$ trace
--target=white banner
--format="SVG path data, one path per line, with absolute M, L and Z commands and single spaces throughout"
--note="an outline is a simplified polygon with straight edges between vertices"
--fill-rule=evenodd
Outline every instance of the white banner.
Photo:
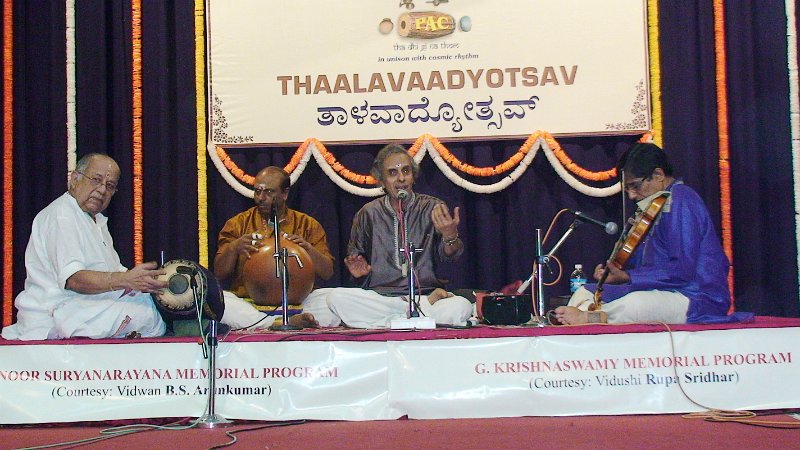
M 672 333 L 674 352 L 669 332 L 576 336 L 570 335 L 384 342 L 222 342 L 217 350 L 215 412 L 226 418 L 261 420 L 370 420 L 402 418 L 454 418 L 575 415 L 605 415 L 690 412 L 707 408 L 756 410 L 800 407 L 800 383 L 797 355 L 800 350 L 800 328 L 777 328 Z M 208 402 L 208 363 L 196 343 L 128 343 L 115 344 L 57 345 L 1 345 L 0 355 L 0 424 L 88 421 L 150 417 L 200 417 Z
M 765 409 L 794 407 L 800 403 L 800 382 L 794 374 L 798 369 L 797 355 L 798 345 L 791 341 L 800 337 L 800 329 L 783 329 L 777 333 L 787 333 L 778 340 L 776 330 L 758 330 L 683 332 L 674 333 L 675 354 L 668 333 L 653 333 L 588 336 L 551 336 L 536 338 L 509 338 L 486 340 L 418 342 L 404 342 L 394 346 L 390 362 L 402 362 L 402 367 L 391 367 L 390 385 L 394 406 L 414 418 L 586 415 L 615 415 L 653 413 L 678 413 L 704 410 L 702 406 L 720 409 Z M 448 364 L 442 364 L 442 355 L 447 355 Z
M 203 376 L 207 367 L 199 345 L 187 343 L 170 343 L 144 344 L 123 343 L 107 345 L 12 345 L 0 346 L 0 405 L 0 424 L 91 421 L 151 417 L 182 417 L 194 414 L 201 415 L 207 402 L 204 392 L 208 385 Z
M 232 390 L 259 387 L 263 392 L 250 395 L 229 395 L 224 391 L 217 401 L 217 407 L 226 417 L 243 419 L 268 420 L 312 419 L 321 420 L 355 420 L 396 419 L 404 414 L 390 407 L 388 400 L 387 379 L 386 342 L 296 342 L 280 343 L 260 342 L 223 345 L 219 361 L 225 367 L 241 369 L 240 375 L 232 371 L 223 384 Z
M 426 132 L 441 138 L 469 138 L 526 136 L 539 129 L 555 134 L 604 134 L 642 132 L 650 129 L 646 9 L 645 0 L 607 0 L 599 3 L 582 0 L 461 0 L 440 1 L 386 0 L 319 1 L 207 0 L 210 136 L 211 143 L 238 145 L 298 143 L 312 136 L 325 142 L 411 140 Z

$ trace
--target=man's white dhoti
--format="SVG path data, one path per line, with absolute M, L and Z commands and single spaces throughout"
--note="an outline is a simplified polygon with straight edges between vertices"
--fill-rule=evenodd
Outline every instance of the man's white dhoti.
M 164 335 L 166 327 L 149 294 L 142 293 L 130 294 L 120 297 L 121 291 L 116 291 L 117 298 L 105 299 L 99 299 L 75 298 L 62 304 L 53 311 L 53 326 L 47 339 L 56 339 L 76 337 L 86 337 L 94 339 L 112 337 L 124 337 L 133 332 L 137 332 L 143 337 L 154 337 Z
M 601 310 L 608 314 L 608 323 L 661 322 L 673 324 L 681 324 L 686 323 L 689 300 L 686 296 L 676 292 L 655 290 L 635 291 L 610 302 L 601 302 Z M 588 310 L 589 306 L 594 303 L 594 293 L 581 286 L 571 297 L 568 306 L 573 306 L 584 311 Z
M 254 305 L 229 291 L 223 291 L 225 306 L 225 311 L 220 322 L 229 326 L 233 329 L 266 329 L 273 325 L 277 318 L 282 317 L 282 313 L 267 314 L 255 308 Z M 312 314 L 322 327 L 334 327 L 341 325 L 341 320 L 331 312 L 326 303 L 326 297 L 331 288 L 314 289 L 302 302 L 303 312 L 308 312 Z
M 392 320 L 406 318 L 409 306 L 407 301 L 400 297 L 384 296 L 374 291 L 358 288 L 336 288 L 331 290 L 327 297 L 327 306 L 332 313 L 340 318 L 343 323 L 350 327 L 357 328 L 384 328 L 389 326 Z M 446 325 L 465 326 L 468 318 L 472 316 L 473 307 L 470 301 L 463 297 L 457 296 L 449 297 L 438 300 L 432 306 L 428 301 L 428 296 L 419 296 L 420 311 L 422 315 L 433 318 L 437 324 Z

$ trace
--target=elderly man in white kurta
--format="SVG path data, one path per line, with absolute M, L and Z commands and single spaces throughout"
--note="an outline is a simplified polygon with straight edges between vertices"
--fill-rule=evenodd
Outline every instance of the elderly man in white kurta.
M 70 177 L 67 191 L 35 216 L 25 256 L 27 276 L 24 289 L 16 298 L 15 305 L 18 309 L 17 322 L 1 331 L 5 339 L 33 340 L 60 339 L 77 337 L 100 338 L 141 336 L 148 337 L 164 335 L 165 325 L 153 302 L 150 293 L 166 288 L 166 282 L 154 278 L 164 273 L 154 262 L 140 264 L 129 271 L 121 264 L 107 226 L 107 217 L 102 214 L 116 191 L 120 175 L 120 169 L 114 160 L 103 154 L 90 154 L 83 157 Z

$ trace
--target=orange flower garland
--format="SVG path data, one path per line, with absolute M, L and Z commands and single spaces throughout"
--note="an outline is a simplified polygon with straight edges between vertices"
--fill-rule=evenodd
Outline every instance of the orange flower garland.
M 616 168 L 614 168 L 600 172 L 593 172 L 579 166 L 568 157 L 563 149 L 549 133 L 542 133 L 545 140 L 548 144 L 561 164 L 568 170 L 579 177 L 595 181 L 604 181 L 612 178 L 616 176 Z
M 254 177 L 250 175 L 244 173 L 244 171 L 238 167 L 235 162 L 233 162 L 229 156 L 222 147 L 216 145 L 215 149 L 220 159 L 224 165 L 229 171 L 233 175 L 240 181 L 244 183 L 249 185 L 253 185 L 254 181 Z
M 734 264 L 732 246 L 732 234 L 731 199 L 729 155 L 727 94 L 726 51 L 724 14 L 724 2 L 720 0 L 714 0 L 714 35 L 716 63 L 715 65 L 716 79 L 717 114 L 718 126 L 719 152 L 720 203 L 721 215 L 721 232 L 723 243 L 723 249 L 732 264 L 728 273 L 728 283 L 731 296 L 731 304 L 730 311 L 734 311 L 733 286 Z
M 141 0 L 133 0 L 131 4 L 132 14 L 132 97 L 133 109 L 132 113 L 133 145 L 133 218 L 133 247 L 135 264 L 140 264 L 144 261 L 143 236 L 143 138 L 142 123 L 143 110 L 142 99 L 142 19 Z
M 333 154 L 328 151 L 324 144 L 315 138 L 312 139 L 316 147 L 326 161 L 334 161 L 331 165 L 335 172 L 344 178 L 354 183 L 364 185 L 377 185 L 378 181 L 370 175 L 364 175 L 353 172 L 341 165 L 335 158 Z
M 536 142 L 541 138 L 545 140 L 561 164 L 571 172 L 581 178 L 596 181 L 605 181 L 616 177 L 616 168 L 598 172 L 594 172 L 583 168 L 573 162 L 551 134 L 541 131 L 537 131 L 529 136 L 517 152 L 502 163 L 493 167 L 476 167 L 463 162 L 456 157 L 435 137 L 429 134 L 424 134 L 417 138 L 409 148 L 409 152 L 413 157 L 420 151 L 426 140 L 433 146 L 436 151 L 447 164 L 466 174 L 481 177 L 488 177 L 502 174 L 515 168 L 531 150 Z M 326 162 L 336 173 L 352 183 L 363 185 L 377 185 L 377 181 L 370 175 L 365 175 L 354 172 L 343 166 L 321 141 L 315 138 L 307 138 L 298 148 L 284 169 L 290 174 L 297 169 L 310 144 L 314 143 L 315 147 Z M 216 152 L 225 167 L 240 181 L 249 185 L 253 185 L 254 177 L 245 173 L 230 157 L 221 146 L 216 146 Z M 644 135 L 640 141 L 652 140 L 652 134 L 648 133 Z

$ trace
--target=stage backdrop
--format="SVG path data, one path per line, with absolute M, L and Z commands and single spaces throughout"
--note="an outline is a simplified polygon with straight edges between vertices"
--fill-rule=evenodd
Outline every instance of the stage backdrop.
M 216 251 L 216 236 L 225 220 L 252 204 L 252 200 L 234 190 L 212 166 L 205 147 L 205 91 L 204 66 L 204 1 L 144 2 L 124 0 L 92 1 L 71 2 L 43 0 L 3 0 L 4 84 L 3 321 L 11 323 L 13 297 L 24 288 L 24 255 L 34 215 L 65 190 L 70 158 L 92 151 L 107 152 L 121 163 L 122 183 L 108 210 L 111 230 L 123 262 L 130 266 L 136 261 L 135 247 L 142 246 L 144 259 L 155 260 L 163 249 L 169 258 L 194 259 Z M 735 291 L 738 309 L 779 316 L 798 316 L 797 251 L 791 123 L 789 67 L 796 61 L 795 1 L 774 0 L 729 2 L 697 0 L 681 2 L 649 0 L 647 19 L 658 26 L 647 42 L 659 48 L 660 85 L 650 85 L 654 98 L 661 98 L 662 110 L 653 112 L 653 124 L 661 116 L 663 144 L 682 178 L 704 198 L 719 229 L 721 213 L 720 166 L 729 168 Z M 618 197 L 590 197 L 568 186 L 546 159 L 536 156 L 523 176 L 507 189 L 491 194 L 475 194 L 454 184 L 427 158 L 417 190 L 442 197 L 450 206 L 462 206 L 460 232 L 467 245 L 465 257 L 444 272 L 453 287 L 495 288 L 528 274 L 532 260 L 535 228 L 546 229 L 555 213 L 565 207 L 580 209 L 602 220 L 622 221 L 622 200 Z M 292 188 L 289 204 L 320 219 L 339 262 L 354 212 L 369 199 L 341 191 L 313 160 Z M 558 138 L 566 154 L 577 164 L 592 171 L 606 171 L 638 135 Z M 502 164 L 519 150 L 525 139 L 463 141 L 443 140 L 448 149 L 461 160 L 482 168 Z M 564 265 L 599 263 L 609 254 L 614 238 L 586 224 L 559 251 Z M 251 175 L 266 164 L 289 165 L 298 145 L 286 145 L 259 152 L 246 147 L 229 150 L 230 158 Z M 329 145 L 328 150 L 346 167 L 364 174 L 381 143 Z M 339 265 L 330 285 L 348 282 Z M 401 12 L 397 0 L 387 15 L 395 24 Z M 133 109 L 134 87 L 140 88 L 141 109 Z M 563 279 L 547 292 L 566 293 L 567 285 Z M 141 133 L 140 153 L 134 153 L 134 132 Z M 277 7 L 266 27 L 283 17 Z M 144 224 L 135 244 L 134 223 Z M 434 9 L 427 2 L 415 1 L 416 8 Z M 142 38 L 133 45 L 134 23 Z M 138 68 L 141 81 L 134 86 L 134 66 Z M 66 81 L 69 72 L 75 72 L 74 85 Z M 202 197 L 197 182 L 207 180 Z M 133 5 L 141 7 L 134 22 Z M 719 154 L 722 143 L 730 152 Z M 140 197 L 134 188 L 141 181 Z M 75 53 L 65 52 L 71 43 Z
M 650 128 L 645 0 L 609 0 L 601 2 L 578 0 L 466 0 L 446 2 L 367 0 L 341 2 L 237 0 L 207 2 L 210 136 L 213 143 L 239 144 L 299 143 L 312 136 L 326 142 L 412 140 L 426 132 L 441 138 L 526 136 L 539 129 L 556 134 L 587 134 L 646 131 Z

